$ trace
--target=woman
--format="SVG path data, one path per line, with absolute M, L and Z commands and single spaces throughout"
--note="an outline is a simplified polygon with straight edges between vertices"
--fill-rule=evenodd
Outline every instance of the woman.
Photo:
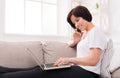
M 1 78 L 99 78 L 100 72 L 101 61 L 104 53 L 104 51 L 106 47 L 106 42 L 107 44 L 106 38 L 103 32 L 90 21 L 92 21 L 92 17 L 89 11 L 86 7 L 82 6 L 78 6 L 74 8 L 69 12 L 67 19 L 68 23 L 75 29 L 75 31 L 73 35 L 73 39 L 71 44 L 70 42 L 70 46 L 72 47 L 76 45 L 77 45 L 77 57 L 67 58 L 61 58 L 57 60 L 54 64 L 55 65 L 59 65 L 57 66 L 68 63 L 72 63 L 76 65 L 74 66 L 73 66 L 69 69 L 52 70 L 50 71 L 43 71 L 37 66 L 32 68 L 20 69 L 13 69 L 2 67 L 0 68 Z M 81 30 L 81 32 L 76 31 L 79 30 Z

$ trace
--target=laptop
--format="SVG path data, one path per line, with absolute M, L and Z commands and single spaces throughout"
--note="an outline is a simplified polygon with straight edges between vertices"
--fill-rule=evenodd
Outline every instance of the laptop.
M 28 48 L 27 47 L 27 51 L 32 57 L 40 67 L 42 70 L 47 70 L 60 69 L 65 68 L 69 68 L 74 64 L 64 64 L 59 66 L 55 66 L 54 63 L 42 64 L 40 64 L 39 58 L 35 56 L 33 52 Z

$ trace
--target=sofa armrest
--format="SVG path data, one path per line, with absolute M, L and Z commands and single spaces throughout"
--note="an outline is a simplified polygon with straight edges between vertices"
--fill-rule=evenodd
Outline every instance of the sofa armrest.
M 112 74 L 112 78 L 120 78 L 120 68 L 119 68 L 115 70 Z
M 43 54 L 42 47 L 42 43 L 38 41 L 27 41 L 25 42 L 0 42 L 0 66 L 10 67 L 15 68 L 24 68 L 36 66 L 37 64 L 33 59 L 31 55 L 27 52 L 26 48 L 28 48 L 32 50 L 40 59 L 40 63 L 43 63 Z

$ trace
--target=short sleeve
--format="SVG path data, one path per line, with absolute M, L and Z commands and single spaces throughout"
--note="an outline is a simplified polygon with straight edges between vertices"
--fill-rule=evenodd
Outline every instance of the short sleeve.
M 106 48 L 107 42 L 105 34 L 99 29 L 98 28 L 94 28 L 91 32 L 90 30 L 89 37 L 89 48 L 101 48 L 99 49 L 104 50 Z

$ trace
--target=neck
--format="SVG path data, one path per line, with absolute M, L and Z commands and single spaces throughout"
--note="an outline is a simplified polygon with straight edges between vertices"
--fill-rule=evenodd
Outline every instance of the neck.
M 89 31 L 94 27 L 93 23 L 89 22 L 88 21 L 88 25 L 86 31 L 88 32 Z

